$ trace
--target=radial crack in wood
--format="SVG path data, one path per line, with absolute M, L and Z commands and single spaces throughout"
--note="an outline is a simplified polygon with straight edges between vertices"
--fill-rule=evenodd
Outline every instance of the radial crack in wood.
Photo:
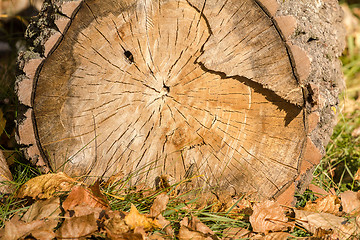
M 308 137 L 304 93 L 299 83 L 295 64 L 288 39 L 296 25 L 292 17 L 276 18 L 270 15 L 276 12 L 275 2 L 248 0 L 241 1 L 151 0 L 106 1 L 90 0 L 59 5 L 71 19 L 56 18 L 55 22 L 62 33 L 51 37 L 45 44 L 45 60 L 37 66 L 31 103 L 37 146 L 54 171 L 63 171 L 72 176 L 84 176 L 89 182 L 100 176 L 109 177 L 120 172 L 126 176 L 131 176 L 130 185 L 142 183 L 153 186 L 159 176 L 168 175 L 179 181 L 191 177 L 185 188 L 215 189 L 219 192 L 227 192 L 230 187 L 238 193 L 247 193 L 258 199 L 274 197 L 285 191 L 299 176 Z M 311 66 L 307 64 L 300 70 L 304 79 Z M 287 18 L 291 20 L 291 26 L 282 30 L 277 28 L 285 23 Z M 28 80 L 18 84 L 21 92 L 29 85 Z M 281 19 L 281 24 L 275 23 L 276 19 Z

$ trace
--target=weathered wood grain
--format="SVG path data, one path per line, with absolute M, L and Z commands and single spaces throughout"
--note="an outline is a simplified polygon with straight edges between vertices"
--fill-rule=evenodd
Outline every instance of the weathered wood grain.
M 65 14 L 56 15 L 53 21 L 59 32 L 50 35 L 44 43 L 44 58 L 31 58 L 25 61 L 25 74 L 18 83 L 18 91 L 24 104 L 31 107 L 33 130 L 35 140 L 24 140 L 37 154 L 41 164 L 43 158 L 52 170 L 65 172 L 73 176 L 82 176 L 89 181 L 119 173 L 131 176 L 130 184 L 144 183 L 153 186 L 156 178 L 162 175 L 169 175 L 177 181 L 193 177 L 187 188 L 215 189 L 219 192 L 226 192 L 233 188 L 237 194 L 246 193 L 258 199 L 280 196 L 296 180 L 316 163 L 322 155 L 309 137 L 308 118 L 308 78 L 311 67 L 310 59 L 304 50 L 290 42 L 290 37 L 296 26 L 295 18 L 288 16 L 274 16 L 279 6 L 276 1 L 260 0 L 226 1 L 212 0 L 201 1 L 191 0 L 149 0 L 105 1 L 91 0 L 51 3 Z M 310 126 L 312 131 L 319 120 L 312 116 Z M 25 89 L 32 83 L 34 87 L 31 97 Z M 28 117 L 22 126 L 30 125 Z M 38 63 L 34 68 L 30 63 Z

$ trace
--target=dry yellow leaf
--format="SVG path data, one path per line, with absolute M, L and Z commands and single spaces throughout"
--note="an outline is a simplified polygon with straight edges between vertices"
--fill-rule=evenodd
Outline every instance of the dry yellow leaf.
M 132 204 L 131 207 L 129 214 L 124 218 L 125 222 L 130 228 L 130 229 L 134 229 L 137 227 L 143 227 L 145 231 L 147 231 L 158 228 L 161 228 L 161 226 L 157 221 L 150 218 L 142 214 L 140 214 L 136 207 Z
M 52 197 L 64 193 L 62 192 L 70 191 L 76 182 L 76 181 L 65 174 L 65 173 L 60 172 L 56 173 L 41 175 L 30 180 L 21 186 L 17 194 L 17 198 L 30 197 L 37 199 L 48 199 Z
M 322 212 L 327 213 L 338 214 L 339 213 L 340 203 L 340 199 L 335 195 L 329 195 L 319 198 L 314 202 L 307 202 L 305 208 L 304 206 L 304 210 L 314 212 Z

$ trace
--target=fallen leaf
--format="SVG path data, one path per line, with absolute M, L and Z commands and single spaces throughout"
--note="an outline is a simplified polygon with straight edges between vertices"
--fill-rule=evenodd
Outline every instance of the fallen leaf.
M 120 215 L 116 215 L 111 218 L 105 221 L 105 227 L 106 231 L 109 236 L 113 236 L 120 235 L 120 234 L 128 232 L 130 229 L 130 228 L 125 222 L 124 217 L 123 219 Z
M 10 221 L 5 222 L 5 226 L 4 228 L 0 230 L 1 231 L 0 236 L 2 236 L 1 240 L 2 239 L 7 240 L 16 240 L 20 238 L 25 237 L 29 235 L 34 233 L 36 235 L 37 232 L 44 232 L 44 231 L 48 232 L 50 238 L 48 239 L 53 239 L 55 236 L 54 232 L 53 234 L 53 229 L 57 226 L 58 222 L 59 221 L 53 220 L 35 220 L 28 223 L 22 222 L 16 214 Z
M 132 203 L 131 208 L 129 214 L 125 216 L 125 223 L 131 228 L 129 229 L 134 229 L 137 227 L 142 227 L 147 231 L 158 228 L 162 228 L 161 227 L 157 221 L 145 216 L 145 215 L 139 213 L 135 206 Z
M 194 230 L 200 232 L 204 234 L 209 234 L 214 235 L 214 232 L 207 226 L 203 223 L 195 216 L 193 216 L 190 221 L 186 216 L 179 224 L 187 227 L 192 230 Z
M 6 119 L 4 118 L 2 109 L 0 109 L 0 137 L 5 130 L 6 123 Z
M 347 191 L 340 194 L 340 195 L 342 207 L 344 212 L 350 214 L 355 214 L 359 212 L 360 212 L 360 192 Z
M 21 220 L 25 221 L 27 223 L 31 222 L 35 220 L 39 220 L 47 218 L 49 218 L 53 219 L 58 218 L 61 213 L 60 204 L 60 199 L 58 198 L 50 198 L 52 199 L 43 200 L 39 200 L 34 203 L 30 207 L 22 217 Z
M 56 232 L 56 237 L 61 239 L 62 238 L 77 238 L 84 237 L 90 234 L 95 232 L 98 228 L 96 220 L 98 220 L 97 219 L 94 212 L 90 214 L 77 217 L 66 218 L 59 229 Z
M 17 194 L 17 198 L 31 197 L 35 199 L 48 199 L 54 196 L 58 196 L 71 189 L 75 183 L 75 180 L 67 176 L 65 173 L 60 172 L 58 173 L 53 173 L 39 176 L 31 179 L 21 186 Z
M 90 213 L 94 213 L 96 217 L 100 217 L 100 213 L 104 210 L 101 208 L 93 207 L 89 206 L 85 203 L 83 203 L 81 204 L 76 206 L 70 209 L 65 212 L 65 217 L 77 217 L 92 214 Z
M 270 231 L 281 231 L 287 229 L 287 224 L 288 220 L 285 213 L 283 208 L 276 202 L 270 200 L 266 200 L 266 201 L 255 204 L 253 208 L 253 213 L 250 217 L 250 222 L 253 228 L 254 232 L 266 233 Z
M 63 202 L 62 207 L 66 210 L 72 209 L 76 206 L 83 204 L 85 204 L 91 207 L 97 208 L 108 209 L 109 207 L 108 203 L 105 201 L 100 197 L 95 196 L 91 190 L 84 187 L 80 185 L 75 185 L 71 190 L 71 191 L 65 201 Z
M 152 217 L 158 217 L 161 213 L 161 212 L 165 210 L 167 205 L 169 201 L 169 195 L 168 195 L 165 193 L 161 193 L 161 194 L 157 196 L 153 203 L 153 204 L 150 209 L 150 214 L 148 214 Z
M 354 180 L 356 181 L 360 181 L 360 167 L 355 174 L 354 176 Z
M 206 236 L 206 235 L 202 233 L 197 231 L 191 230 L 187 227 L 185 226 L 181 226 L 178 235 L 178 239 L 181 240 L 212 240 L 214 239 L 209 236 Z
M 11 183 L 12 179 L 12 175 L 10 171 L 6 160 L 3 154 L 2 150 L 0 150 L 0 194 L 4 194 L 12 192 L 14 187 Z
M 341 224 L 341 225 L 339 229 L 335 229 L 334 233 L 330 236 L 334 239 L 359 239 L 360 235 L 360 226 L 359 224 L 360 216 L 355 217 L 357 218 L 353 218 L 349 219 L 346 223 Z
M 335 195 L 328 195 L 317 199 L 313 202 L 310 201 L 306 203 L 306 205 L 303 210 L 315 212 L 323 212 L 335 214 L 339 214 L 340 203 L 340 199 Z
M 168 236 L 174 237 L 175 236 L 174 231 L 170 224 L 171 222 L 167 220 L 161 215 L 160 214 L 157 218 L 157 220 L 161 227 L 165 232 Z
M 169 238 L 165 236 L 162 235 L 162 234 L 155 232 L 157 233 L 153 233 L 147 237 L 152 240 L 160 240 L 171 239 L 173 238 Z
M 321 229 L 327 231 L 331 230 L 340 229 L 341 225 L 347 220 L 345 218 L 339 217 L 332 214 L 326 213 L 317 213 L 301 210 L 294 209 L 295 213 L 295 215 L 296 223 L 304 228 L 308 231 L 314 234 Z
M 143 236 L 141 234 L 137 233 L 133 233 L 129 232 L 131 233 L 123 233 L 119 235 L 115 235 L 107 236 L 112 240 L 144 240 Z
M 360 136 L 360 127 L 355 129 L 354 129 L 351 134 L 352 136 L 352 137 L 356 138 Z
M 240 228 L 228 228 L 223 231 L 224 240 L 242 239 L 244 238 L 247 239 L 250 237 L 251 231 L 250 231 L 247 229 L 239 227 Z
M 310 189 L 316 197 L 321 197 L 329 195 L 330 194 L 323 189 L 313 184 L 310 184 L 308 187 L 309 191 Z
M 274 233 L 270 233 L 266 235 L 265 234 L 264 240 L 285 240 L 290 239 L 295 237 L 289 233 L 285 232 L 272 232 Z

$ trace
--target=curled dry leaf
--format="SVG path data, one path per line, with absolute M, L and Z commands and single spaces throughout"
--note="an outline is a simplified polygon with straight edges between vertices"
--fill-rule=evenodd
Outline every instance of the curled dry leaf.
M 67 218 L 65 220 L 61 226 L 56 232 L 56 237 L 61 239 L 64 238 L 76 239 L 77 238 L 84 237 L 90 234 L 95 232 L 98 228 L 96 220 L 98 220 L 97 219 L 94 212 L 90 214 L 77 217 Z
M 76 206 L 83 204 L 85 204 L 91 207 L 97 208 L 108 209 L 109 207 L 108 202 L 104 201 L 104 197 L 99 197 L 94 195 L 92 190 L 91 190 L 80 185 L 75 185 L 71 190 L 71 191 L 65 201 L 63 202 L 62 207 L 66 210 L 72 209 Z
M 150 209 L 150 216 L 153 217 L 158 217 L 161 213 L 161 212 L 165 210 L 167 205 L 169 201 L 169 195 L 168 195 L 165 193 L 161 193 L 161 194 L 157 196 L 153 203 L 153 204 Z
M 140 214 L 134 205 L 131 205 L 131 207 L 130 211 L 128 215 L 126 215 L 124 219 L 126 224 L 131 228 L 129 229 L 134 229 L 137 227 L 142 227 L 147 231 L 158 228 L 161 228 L 161 226 L 157 221 L 150 218 L 142 214 Z
M 49 218 L 53 219 L 58 217 L 61 213 L 60 206 L 60 199 L 58 198 L 50 198 L 52 199 L 43 200 L 39 200 L 32 204 L 25 214 L 22 216 L 21 220 L 25 221 L 27 223 L 31 222 L 35 220 L 39 220 Z
M 30 197 L 37 199 L 46 199 L 62 194 L 63 192 L 70 191 L 74 184 L 76 183 L 74 179 L 71 178 L 65 174 L 61 172 L 57 173 L 53 173 L 39 176 L 31 179 L 21 186 L 17 194 L 17 198 Z
M 359 212 L 360 212 L 360 192 L 347 191 L 342 193 L 341 192 L 340 196 L 343 209 L 344 212 L 350 214 L 355 214 Z
M 283 208 L 276 202 L 270 200 L 266 200 L 268 201 L 261 202 L 254 205 L 253 209 L 253 213 L 250 217 L 250 222 L 253 228 L 254 232 L 258 232 L 265 233 L 272 231 L 280 231 L 288 229 L 286 224 L 288 220 L 286 216 Z
M 308 211 L 317 212 L 322 212 L 334 214 L 339 214 L 340 203 L 340 199 L 335 195 L 329 195 L 319 198 L 314 202 L 307 202 L 305 208 L 304 206 L 304 210 Z
M 314 234 L 320 230 L 324 230 L 326 231 L 339 229 L 340 227 L 346 220 L 345 218 L 339 217 L 332 214 L 326 213 L 317 213 L 301 210 L 296 210 L 295 208 L 295 215 L 296 223 L 303 227 L 304 228 L 308 231 Z

